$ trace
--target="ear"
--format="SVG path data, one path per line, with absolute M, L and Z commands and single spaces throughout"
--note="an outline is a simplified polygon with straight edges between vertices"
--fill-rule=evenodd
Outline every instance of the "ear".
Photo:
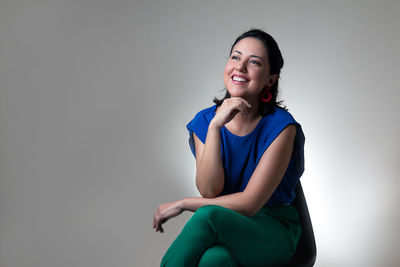
M 278 74 L 275 74 L 271 75 L 267 83 L 267 86 L 271 87 L 279 78 L 279 75 Z

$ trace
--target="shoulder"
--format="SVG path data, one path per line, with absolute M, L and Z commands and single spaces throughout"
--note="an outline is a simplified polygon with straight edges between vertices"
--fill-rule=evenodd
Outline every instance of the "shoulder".
M 213 105 L 213 106 L 206 108 L 198 112 L 194 117 L 188 124 L 187 126 L 192 127 L 200 126 L 201 127 L 208 127 L 209 124 L 215 115 L 216 105 Z
M 301 126 L 288 111 L 282 108 L 276 108 L 274 112 L 270 114 L 265 116 L 262 120 L 262 124 L 260 136 L 269 144 L 273 140 L 285 129 L 290 125 L 293 125 L 289 131 L 290 132 L 294 131 L 295 135 L 300 138 L 304 138 Z
M 271 130 L 275 128 L 279 128 L 283 129 L 284 128 L 288 125 L 290 124 L 294 124 L 298 125 L 298 124 L 292 115 L 286 110 L 282 108 L 276 108 L 274 112 L 263 117 L 262 119 L 262 123 L 264 130 L 267 128 Z
M 288 122 L 292 121 L 295 122 L 294 118 L 290 112 L 283 108 L 277 107 L 274 112 L 264 117 L 272 121 L 280 121 L 284 122 L 288 121 Z
M 207 120 L 211 120 L 214 117 L 216 109 L 216 105 L 213 105 L 213 106 L 206 108 L 198 112 L 195 116 L 195 118 L 202 118 Z
M 204 143 L 205 143 L 206 135 L 207 135 L 208 127 L 215 114 L 216 105 L 209 107 L 202 110 L 198 112 L 195 116 L 186 126 L 186 127 L 189 132 L 190 136 L 193 140 L 193 133 L 195 133 L 198 138 Z

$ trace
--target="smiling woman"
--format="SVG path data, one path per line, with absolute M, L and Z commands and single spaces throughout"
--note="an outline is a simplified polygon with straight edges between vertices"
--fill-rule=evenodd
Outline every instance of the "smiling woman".
M 235 49 L 232 53 L 230 58 L 227 63 L 224 72 L 224 82 L 229 92 L 232 97 L 257 97 L 260 92 L 259 90 L 266 86 L 271 86 L 277 80 L 278 76 L 277 74 L 270 75 L 267 53 L 261 42 L 255 38 L 245 38 L 235 45 Z
M 267 72 L 271 77 L 269 78 L 275 79 L 269 87 L 265 87 L 263 94 L 269 96 L 264 99 L 270 98 L 269 101 L 261 101 L 259 107 L 259 114 L 266 115 L 274 110 L 281 103 L 276 101 L 278 93 L 279 75 L 284 63 L 280 49 L 274 39 L 268 34 L 262 31 L 256 30 L 251 30 L 238 37 L 231 47 L 230 55 L 230 59 L 226 65 L 224 76 L 225 85 L 227 86 L 230 78 L 226 73 L 232 65 L 229 61 L 240 61 L 242 58 L 243 52 L 237 49 L 237 44 L 243 40 L 247 43 L 251 42 L 256 46 L 251 49 L 258 49 L 258 54 L 249 54 L 251 60 L 248 65 L 249 65 L 251 71 L 251 65 L 255 65 L 259 67 L 253 69 L 268 68 Z M 214 99 L 214 101 L 218 106 L 226 99 L 231 97 L 231 96 L 228 86 L 227 88 L 226 95 L 222 100 Z M 245 79 L 241 74 L 238 74 L 231 79 L 236 79 L 241 77 Z M 268 80 L 266 75 L 264 78 Z
M 153 227 L 156 231 L 163 232 L 162 224 L 186 210 L 195 212 L 182 231 L 167 251 L 161 262 L 161 266 L 281 266 L 289 262 L 294 252 L 301 233 L 297 211 L 291 204 L 295 198 L 294 189 L 304 170 L 304 159 L 303 155 L 304 137 L 301 127 L 288 112 L 276 102 L 279 75 L 283 64 L 282 55 L 274 39 L 269 34 L 257 29 L 246 32 L 238 37 L 232 46 L 229 59 L 224 70 L 224 81 L 227 91 L 223 100 L 214 99 L 216 104 L 199 112 L 187 126 L 190 138 L 189 143 L 196 160 L 196 186 L 202 197 L 196 198 L 186 198 L 170 203 L 160 204 L 153 218 Z

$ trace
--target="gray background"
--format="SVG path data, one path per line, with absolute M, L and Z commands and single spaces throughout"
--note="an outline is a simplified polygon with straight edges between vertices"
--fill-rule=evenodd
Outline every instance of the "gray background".
M 191 214 L 186 213 L 166 224 L 166 234 L 153 233 L 151 225 L 152 216 L 158 204 L 197 194 L 194 185 L 194 160 L 187 143 L 186 123 L 201 109 L 210 106 L 213 97 L 222 95 L 224 67 L 231 43 L 242 32 L 253 26 L 262 28 L 273 35 L 280 45 L 286 62 L 281 77 L 281 98 L 306 132 L 306 171 L 302 179 L 314 225 L 318 251 L 317 266 L 397 266 L 400 261 L 399 197 L 400 121 L 398 111 L 400 95 L 400 30 L 400 1 L 192 1 L 64 0 L 0 0 L 0 267 L 143 266 L 157 266 L 164 252 Z

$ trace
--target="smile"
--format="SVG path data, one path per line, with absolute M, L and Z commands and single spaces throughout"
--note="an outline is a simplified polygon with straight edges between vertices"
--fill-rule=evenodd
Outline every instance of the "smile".
M 234 75 L 233 74 L 232 79 L 233 81 L 238 82 L 248 82 L 248 79 L 242 76 Z

